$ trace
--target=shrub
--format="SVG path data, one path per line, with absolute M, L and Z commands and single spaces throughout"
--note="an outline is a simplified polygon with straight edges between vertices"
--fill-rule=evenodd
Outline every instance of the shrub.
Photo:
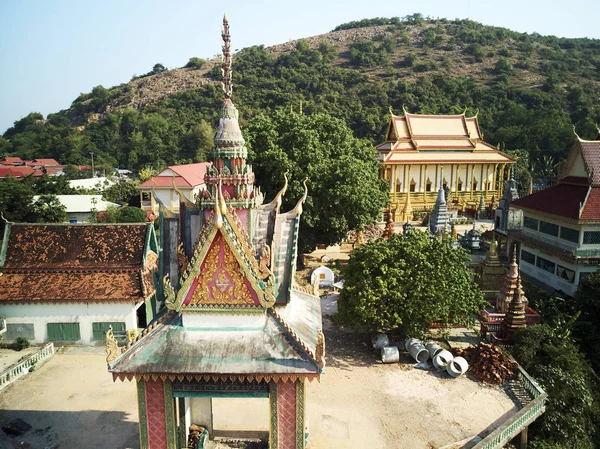
M 30 347 L 30 341 L 23 337 L 18 337 L 15 341 L 15 348 L 17 351 L 21 351 L 23 349 Z
M 202 67 L 205 63 L 206 62 L 204 59 L 196 57 L 191 57 L 188 62 L 184 67 L 185 68 L 198 68 Z

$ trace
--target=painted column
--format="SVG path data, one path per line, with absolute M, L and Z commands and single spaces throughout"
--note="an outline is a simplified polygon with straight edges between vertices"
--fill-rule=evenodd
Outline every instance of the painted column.
M 138 380 L 138 397 L 140 428 L 140 449 L 176 449 L 176 438 L 175 419 L 173 403 L 172 386 L 170 381 L 159 380 Z
M 271 421 L 270 444 L 270 449 L 305 449 L 305 391 L 304 381 L 299 381 L 293 382 L 289 381 L 287 382 L 272 382 L 270 385 L 270 393 Z

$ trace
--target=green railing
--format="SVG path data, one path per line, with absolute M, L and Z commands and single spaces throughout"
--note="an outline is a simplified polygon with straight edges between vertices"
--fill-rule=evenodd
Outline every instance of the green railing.
M 540 416 L 545 410 L 545 402 L 547 398 L 547 393 L 519 366 L 518 376 L 517 380 L 520 386 L 532 396 L 532 400 L 505 421 L 481 441 L 472 448 L 474 449 L 498 449 L 503 447 Z

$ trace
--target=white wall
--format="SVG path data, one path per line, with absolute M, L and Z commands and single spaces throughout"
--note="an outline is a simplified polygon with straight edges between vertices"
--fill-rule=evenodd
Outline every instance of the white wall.
M 144 307 L 144 302 L 135 306 L 130 303 L 90 303 L 60 304 L 37 304 L 4 304 L 0 306 L 0 315 L 5 315 L 7 323 L 34 323 L 35 335 L 34 343 L 41 343 L 47 341 L 47 323 L 70 323 L 79 322 L 81 339 L 77 343 L 83 344 L 92 343 L 92 322 L 126 322 L 126 329 L 137 328 L 136 308 L 140 306 Z

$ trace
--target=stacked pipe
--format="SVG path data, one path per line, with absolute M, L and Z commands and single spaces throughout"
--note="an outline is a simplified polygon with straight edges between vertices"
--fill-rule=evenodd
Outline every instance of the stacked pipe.
M 424 345 L 422 341 L 414 338 L 410 338 L 405 341 L 405 348 L 414 359 L 419 363 L 425 363 L 430 357 L 435 368 L 439 370 L 446 370 L 449 375 L 454 378 L 459 377 L 467 371 L 469 366 L 466 360 L 462 357 L 455 357 L 448 351 L 439 346 L 438 344 L 431 342 Z
M 397 346 L 393 346 L 389 345 L 389 337 L 385 334 L 376 334 L 372 339 L 372 343 L 374 348 L 381 351 L 381 359 L 383 363 L 395 363 L 399 362 L 399 351 Z

